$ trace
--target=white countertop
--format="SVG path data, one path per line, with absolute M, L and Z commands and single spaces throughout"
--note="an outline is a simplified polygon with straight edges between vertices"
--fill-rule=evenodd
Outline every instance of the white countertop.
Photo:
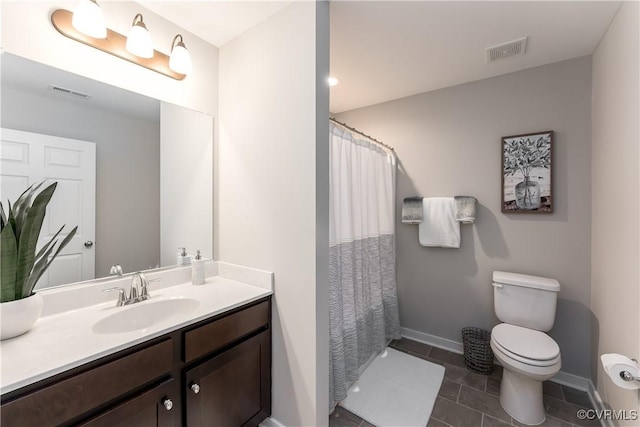
M 84 364 L 202 320 L 238 307 L 272 294 L 272 290 L 220 276 L 208 277 L 205 285 L 195 286 L 189 282 L 150 291 L 152 299 L 129 306 L 115 307 L 114 300 L 40 318 L 32 330 L 26 334 L 0 343 L 1 371 L 0 394 L 6 393 Z M 122 333 L 106 334 L 98 334 L 92 331 L 92 326 L 98 321 L 118 311 L 170 298 L 189 298 L 199 301 L 198 308 L 185 314 L 176 315 L 145 329 Z

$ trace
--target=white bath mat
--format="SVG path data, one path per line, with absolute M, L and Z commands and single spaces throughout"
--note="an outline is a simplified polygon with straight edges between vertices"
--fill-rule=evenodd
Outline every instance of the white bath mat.
M 378 427 L 425 426 L 429 419 L 443 379 L 445 371 L 444 367 L 393 349 L 387 348 L 381 355 L 377 356 L 348 392 L 348 397 L 340 405 L 346 409 Z

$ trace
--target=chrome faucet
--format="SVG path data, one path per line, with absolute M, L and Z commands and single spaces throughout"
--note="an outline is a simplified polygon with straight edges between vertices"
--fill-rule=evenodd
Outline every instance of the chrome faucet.
M 123 276 L 123 272 L 122 268 L 120 264 L 116 264 L 111 266 L 109 275 L 110 274 L 113 275 L 118 275 L 116 276 L 121 277 Z
M 130 299 L 134 299 L 134 302 L 143 301 L 150 298 L 147 288 L 149 281 L 144 273 L 140 272 L 135 272 L 132 278 L 130 292 Z
M 104 289 L 103 292 L 110 292 L 117 291 L 119 292 L 116 306 L 124 306 L 147 300 L 151 298 L 148 292 L 148 287 L 149 283 L 161 280 L 160 278 L 151 280 L 149 280 L 143 272 L 137 272 L 133 274 L 130 286 L 129 295 L 127 296 L 125 288 L 119 287 Z

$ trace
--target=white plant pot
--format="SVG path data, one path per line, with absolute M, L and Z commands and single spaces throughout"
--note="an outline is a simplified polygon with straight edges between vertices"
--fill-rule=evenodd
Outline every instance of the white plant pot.
M 37 321 L 42 311 L 43 303 L 43 299 L 41 295 L 35 293 L 29 297 L 9 302 L 0 303 L 0 330 L 1 328 L 0 340 L 6 340 L 23 334 L 29 331 Z

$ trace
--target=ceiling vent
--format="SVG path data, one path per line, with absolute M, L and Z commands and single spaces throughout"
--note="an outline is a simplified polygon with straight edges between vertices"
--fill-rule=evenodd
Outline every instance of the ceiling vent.
M 513 56 L 519 56 L 524 55 L 528 37 L 523 38 L 487 48 L 486 49 L 486 59 L 487 63 L 495 61 L 502 58 Z
M 89 94 L 76 91 L 59 86 L 54 85 L 50 85 L 48 90 L 54 91 L 52 92 L 57 93 L 69 96 L 80 99 L 88 100 L 93 96 Z

